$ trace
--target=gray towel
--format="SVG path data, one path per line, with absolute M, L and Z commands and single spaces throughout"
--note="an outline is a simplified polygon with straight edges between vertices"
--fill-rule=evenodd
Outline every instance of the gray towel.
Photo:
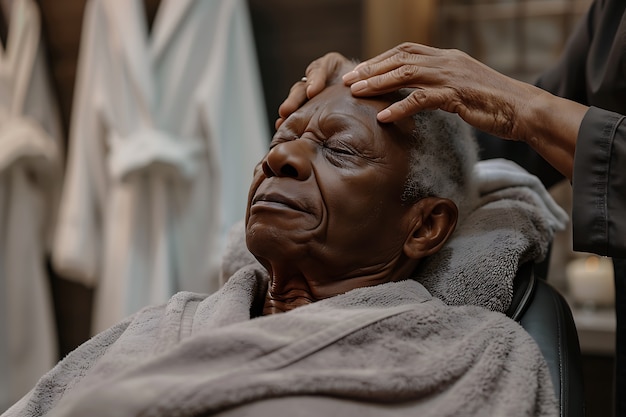
M 537 177 L 533 176 L 513 162 L 502 159 L 480 161 L 476 166 L 474 172 L 480 195 L 478 205 L 458 228 L 449 242 L 441 251 L 427 259 L 416 271 L 414 278 L 419 281 L 435 296 L 452 305 L 479 305 L 491 310 L 505 312 L 509 306 L 512 298 L 513 280 L 520 265 L 526 262 L 544 260 L 555 231 L 564 229 L 568 218 L 564 210 L 557 205 Z
M 177 293 L 166 306 L 146 309 L 95 342 L 87 342 L 44 377 L 33 394 L 8 412 L 5 416 L 189 416 L 208 415 L 235 416 L 276 414 L 310 416 L 319 416 L 318 400 L 322 407 L 339 406 L 345 416 L 419 415 L 424 416 L 472 416 L 477 415 L 554 416 L 558 414 L 548 370 L 540 352 L 532 339 L 518 324 L 499 313 L 473 306 L 448 306 L 431 296 L 420 283 L 410 280 L 357 289 L 286 313 L 249 319 L 250 301 L 264 294 L 266 282 L 265 276 L 249 266 L 238 271 L 218 293 L 206 298 L 190 293 Z M 93 350 L 102 350 L 101 355 L 93 355 Z

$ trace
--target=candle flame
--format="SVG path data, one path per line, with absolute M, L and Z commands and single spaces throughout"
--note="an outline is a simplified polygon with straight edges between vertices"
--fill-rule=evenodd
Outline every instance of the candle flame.
M 599 258 L 594 256 L 591 256 L 586 258 L 585 263 L 585 270 L 590 271 L 595 271 L 599 268 L 600 264 L 600 262 Z

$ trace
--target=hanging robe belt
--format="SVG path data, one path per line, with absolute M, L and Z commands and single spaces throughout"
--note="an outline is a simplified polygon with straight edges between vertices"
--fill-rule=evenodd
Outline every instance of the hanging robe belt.
M 150 171 L 162 174 L 172 179 L 189 181 L 195 177 L 197 168 L 197 155 L 202 152 L 203 148 L 202 142 L 198 139 L 175 136 L 163 131 L 154 129 L 140 129 L 126 136 L 121 136 L 114 132 L 109 135 L 108 142 L 110 151 L 108 162 L 110 173 L 114 179 L 122 181 L 127 180 L 133 175 Z
M 55 169 L 60 166 L 59 153 L 55 140 L 32 118 L 19 116 L 12 116 L 2 111 L 0 115 L 0 174 L 18 164 L 25 165 L 38 176 L 44 179 Z

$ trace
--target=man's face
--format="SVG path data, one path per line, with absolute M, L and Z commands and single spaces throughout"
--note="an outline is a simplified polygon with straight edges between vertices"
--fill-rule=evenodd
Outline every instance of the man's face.
M 382 99 L 356 99 L 346 86 L 336 85 L 326 89 L 287 119 L 274 135 L 269 151 L 256 168 L 250 191 L 246 219 L 246 236 L 249 249 L 272 273 L 286 264 L 287 271 L 296 268 L 306 276 L 303 292 L 314 301 L 350 289 L 350 278 L 366 276 L 375 280 L 387 275 L 400 256 L 408 228 L 406 217 L 408 208 L 401 199 L 408 171 L 408 149 L 406 140 L 411 124 L 408 120 L 404 126 L 378 124 L 375 114 L 390 103 Z M 287 293 L 294 289 L 284 282 Z

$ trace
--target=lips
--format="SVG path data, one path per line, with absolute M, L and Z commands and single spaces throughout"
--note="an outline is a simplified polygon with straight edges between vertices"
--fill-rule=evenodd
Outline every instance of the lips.
M 254 197 L 252 204 L 254 206 L 258 204 L 262 205 L 273 206 L 278 208 L 283 207 L 298 211 L 309 212 L 306 208 L 301 205 L 297 200 L 289 198 L 283 195 L 275 193 L 270 193 L 266 194 L 261 194 Z

